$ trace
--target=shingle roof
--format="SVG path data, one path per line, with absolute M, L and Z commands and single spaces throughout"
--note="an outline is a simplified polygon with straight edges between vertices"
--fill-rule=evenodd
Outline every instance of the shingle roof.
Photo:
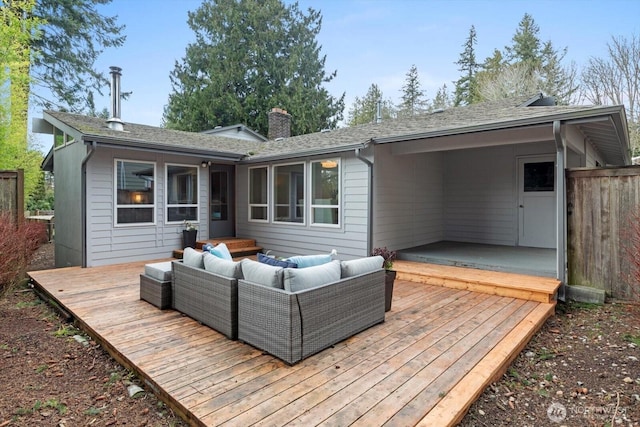
M 213 153 L 229 154 L 233 156 L 240 157 L 257 150 L 263 143 L 202 133 L 189 132 L 131 123 L 124 123 L 124 131 L 111 130 L 104 119 L 100 118 L 62 112 L 46 111 L 45 113 L 81 133 L 89 140 L 93 138 L 100 140 L 106 140 L 146 144 L 150 144 L 160 148 L 209 150 Z
M 416 116 L 320 132 L 264 142 L 247 141 L 202 133 L 186 132 L 144 125 L 124 123 L 124 132 L 109 129 L 104 119 L 60 112 L 45 112 L 52 117 L 84 134 L 86 139 L 90 137 L 112 141 L 141 143 L 160 149 L 209 150 L 212 155 L 221 153 L 248 160 L 257 161 L 350 150 L 370 142 L 389 142 L 447 135 L 545 123 L 550 123 L 555 120 L 575 119 L 611 114 L 611 107 L 577 106 L 553 106 L 537 105 L 543 99 L 541 95 L 519 97 L 469 105 Z M 608 130 L 610 136 L 616 132 Z
M 544 123 L 578 114 L 591 112 L 596 113 L 600 107 L 582 106 L 534 106 L 528 107 L 522 104 L 528 97 L 521 97 L 451 108 L 438 112 L 417 115 L 408 118 L 388 120 L 378 123 L 367 124 L 293 137 L 278 141 L 268 141 L 262 149 L 250 158 L 257 160 L 273 157 L 278 157 L 340 147 L 346 148 L 365 144 L 370 141 L 379 142 L 390 139 L 396 140 L 435 136 L 484 130 L 539 122 Z

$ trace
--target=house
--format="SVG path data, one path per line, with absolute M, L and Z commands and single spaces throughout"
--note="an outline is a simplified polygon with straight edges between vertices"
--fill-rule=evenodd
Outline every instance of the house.
M 445 241 L 492 245 L 508 248 L 533 247 L 554 250 L 556 278 L 566 280 L 566 233 L 565 168 L 631 164 L 625 112 L 623 106 L 556 106 L 552 100 L 541 95 L 472 105 L 411 117 L 292 137 L 272 135 L 268 141 L 238 125 L 219 132 L 192 133 L 122 122 L 116 113 L 109 124 L 102 119 L 48 110 L 33 128 L 56 135 L 56 144 L 43 166 L 54 172 L 56 183 L 56 266 L 82 265 L 86 267 L 167 257 L 180 246 L 184 220 L 199 224 L 199 239 L 229 236 L 251 238 L 277 255 L 320 253 L 334 247 L 342 260 L 367 255 L 373 247 L 387 246 L 395 251 Z M 277 108 L 268 114 L 274 127 L 286 131 L 292 117 Z M 243 134 L 243 138 L 231 138 L 228 131 Z

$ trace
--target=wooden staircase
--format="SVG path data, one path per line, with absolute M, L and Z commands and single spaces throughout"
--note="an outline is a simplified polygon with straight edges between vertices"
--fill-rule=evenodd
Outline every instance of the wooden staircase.
M 410 261 L 398 260 L 394 262 L 393 269 L 397 271 L 397 279 L 472 291 L 522 299 L 545 303 L 555 304 L 557 297 L 557 292 L 561 282 L 554 278 L 533 276 L 519 274 L 431 264 Z
M 224 242 L 233 258 L 251 257 L 262 251 L 262 247 L 256 246 L 256 243 L 254 239 L 247 239 L 232 237 L 223 237 L 219 238 L 204 240 L 198 240 L 196 243 L 196 249 L 200 251 L 205 244 L 209 244 L 215 246 Z M 173 250 L 173 258 L 182 259 L 183 253 L 183 249 Z

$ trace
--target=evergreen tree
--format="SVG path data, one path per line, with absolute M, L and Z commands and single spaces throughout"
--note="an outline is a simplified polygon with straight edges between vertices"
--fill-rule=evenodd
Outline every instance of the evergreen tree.
M 556 97 L 556 102 L 563 104 L 569 103 L 577 90 L 575 65 L 564 67 L 562 63 L 568 49 L 557 51 L 550 40 L 542 44 L 539 38 L 540 29 L 531 15 L 525 14 L 519 24 L 515 34 L 512 39 L 513 45 L 505 47 L 504 55 L 498 50 L 494 50 L 494 55 L 486 60 L 483 66 L 483 71 L 479 72 L 477 76 L 478 92 L 482 100 L 491 100 L 520 95 L 531 95 L 537 92 L 541 92 L 548 96 Z
M 344 95 L 336 99 L 322 86 L 336 77 L 336 71 L 327 75 L 324 69 L 326 56 L 322 56 L 316 38 L 321 28 L 321 14 L 310 7 L 306 14 L 300 11 L 297 3 L 286 6 L 281 0 L 205 0 L 197 10 L 189 13 L 188 25 L 195 32 L 196 41 L 187 46 L 185 55 L 170 74 L 172 89 L 164 114 L 164 121 L 167 127 L 192 131 L 199 131 L 215 127 L 243 123 L 266 136 L 268 128 L 268 112 L 274 107 L 284 108 L 293 116 L 292 135 L 298 135 L 335 127 L 342 118 L 344 107 Z
M 117 16 L 104 16 L 99 12 L 98 7 L 110 3 L 112 0 L 37 0 L 32 14 L 43 24 L 39 27 L 42 36 L 32 41 L 31 73 L 34 84 L 45 90 L 32 91 L 32 97 L 36 103 L 47 109 L 59 109 L 80 112 L 86 111 L 88 104 L 88 93 L 95 92 L 102 94 L 104 89 L 110 82 L 103 72 L 95 70 L 95 61 L 105 48 L 122 46 L 126 38 L 121 33 L 125 27 L 117 25 Z
M 468 37 L 463 45 L 464 50 L 460 55 L 460 59 L 454 63 L 460 66 L 459 71 L 463 73 L 461 77 L 455 82 L 454 106 L 468 105 L 478 101 L 477 86 L 477 80 L 476 75 L 480 67 L 476 60 L 475 47 L 477 40 L 475 27 L 472 25 L 470 29 Z
M 372 84 L 363 98 L 356 97 L 348 114 L 348 125 L 353 126 L 361 124 L 372 123 L 376 121 L 379 102 L 380 104 L 382 119 L 388 119 L 394 117 L 394 107 L 390 100 L 383 100 L 383 96 L 382 92 L 376 84 Z
M 512 39 L 513 44 L 505 48 L 507 60 L 511 63 L 525 63 L 531 71 L 538 69 L 541 64 L 540 41 L 538 36 L 539 32 L 539 27 L 535 22 L 532 16 L 526 13 L 519 24 L 515 34 Z
M 380 103 L 381 113 L 381 118 L 384 120 L 394 118 L 395 114 L 395 109 L 392 102 L 389 100 L 383 100 L 383 95 L 377 84 L 372 84 L 369 88 L 364 98 L 356 97 L 348 114 L 348 125 L 352 126 L 369 123 L 374 123 L 377 117 L 378 103 Z
M 412 116 L 423 111 L 426 102 L 424 98 L 425 94 L 420 85 L 417 67 L 413 64 L 407 73 L 405 82 L 402 88 L 402 103 L 398 115 L 401 116 Z
M 449 108 L 453 106 L 453 101 L 451 96 L 448 91 L 446 83 L 440 88 L 439 88 L 434 98 L 431 106 L 430 111 L 443 110 Z

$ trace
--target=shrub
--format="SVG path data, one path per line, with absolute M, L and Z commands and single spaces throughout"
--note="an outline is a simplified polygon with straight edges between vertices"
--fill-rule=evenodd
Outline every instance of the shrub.
M 46 232 L 44 224 L 24 221 L 17 224 L 8 213 L 0 213 L 0 295 L 18 284 L 24 279 L 27 267 L 34 253 L 44 238 L 46 241 Z

